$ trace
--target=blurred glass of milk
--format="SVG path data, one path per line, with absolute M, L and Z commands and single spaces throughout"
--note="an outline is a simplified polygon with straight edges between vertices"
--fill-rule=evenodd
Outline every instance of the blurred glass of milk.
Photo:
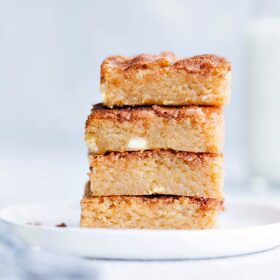
M 259 176 L 265 178 L 270 183 L 280 186 L 280 1 L 262 1 L 258 7 L 256 18 L 252 20 L 249 30 L 249 51 L 250 83 L 249 116 L 250 115 L 249 139 L 250 159 L 251 166 L 255 176 Z

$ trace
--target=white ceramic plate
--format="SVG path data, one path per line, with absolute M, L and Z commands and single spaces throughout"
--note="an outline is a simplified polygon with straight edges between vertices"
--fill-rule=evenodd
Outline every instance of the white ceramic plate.
M 219 229 L 209 230 L 124 230 L 102 229 L 91 229 L 79 228 L 79 221 L 80 209 L 78 201 L 62 201 L 60 202 L 49 202 L 11 206 L 1 210 L 0 218 L 10 225 L 14 231 L 32 246 L 38 246 L 51 250 L 57 250 L 72 253 L 80 256 L 94 258 L 119 259 L 177 259 L 222 257 L 246 254 L 266 250 L 280 245 L 280 208 L 227 200 L 226 209 L 221 215 Z M 54 226 L 63 222 L 67 224 L 67 228 L 61 228 Z M 36 226 L 36 222 L 42 224 Z

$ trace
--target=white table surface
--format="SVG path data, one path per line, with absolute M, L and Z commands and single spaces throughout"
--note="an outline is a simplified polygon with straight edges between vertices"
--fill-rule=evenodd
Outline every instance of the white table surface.
M 201 260 L 163 261 L 165 262 L 155 261 L 121 261 L 89 260 L 85 260 L 100 271 L 100 276 L 102 280 L 117 279 L 147 279 L 207 279 L 236 280 L 234 279 L 275 280 L 280 280 L 280 247 L 260 253 L 235 257 L 215 259 Z M 280 205 L 280 198 L 278 189 L 274 190 L 270 193 L 262 194 L 263 189 L 255 190 L 254 194 L 249 194 L 245 190 L 241 197 L 234 192 L 227 194 L 233 197 L 238 197 L 245 200 L 253 200 L 259 203 L 268 203 L 276 206 Z
M 142 279 L 200 279 L 219 279 L 223 280 L 230 279 L 251 279 L 280 280 L 280 248 L 269 251 L 251 255 L 228 258 L 206 260 L 170 261 L 163 262 L 153 261 L 149 262 L 113 261 L 100 261 L 95 260 L 87 261 L 99 271 L 101 279 L 105 280 L 114 279 Z

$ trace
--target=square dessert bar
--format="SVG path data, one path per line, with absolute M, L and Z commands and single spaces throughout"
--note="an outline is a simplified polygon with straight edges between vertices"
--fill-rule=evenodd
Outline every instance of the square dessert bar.
M 108 153 L 104 155 L 89 155 L 90 169 L 89 175 L 90 177 L 90 190 L 94 196 L 127 195 L 147 195 L 158 194 L 199 197 L 206 198 L 223 198 L 223 156 L 219 154 L 203 153 L 178 152 L 170 150 L 145 150 L 147 151 L 127 152 L 120 153 L 116 152 Z
M 173 53 L 167 52 L 160 55 L 148 55 L 144 54 L 133 57 L 115 56 L 110 57 L 104 60 L 101 66 L 101 89 L 104 105 L 111 107 L 115 106 L 155 104 L 160 105 L 188 105 L 192 104 L 205 105 L 214 105 L 221 106 L 227 103 L 230 95 L 231 67 L 230 63 L 224 58 L 214 55 L 201 55 L 177 60 Z
M 193 152 L 204 152 L 219 153 L 222 151 L 224 136 L 224 126 L 223 109 L 220 107 L 198 106 L 167 107 L 154 105 L 152 106 L 128 107 L 108 109 L 101 104 L 97 104 L 93 108 L 91 113 L 86 123 L 85 140 L 91 153 L 100 154 L 110 151 L 116 151 L 121 152 L 154 149 L 168 149 Z
M 200 229 L 213 228 L 217 226 L 217 219 L 219 211 L 223 203 L 223 200 L 212 199 L 196 198 L 177 196 L 109 196 L 97 197 L 92 195 L 91 191 L 87 191 L 81 202 L 81 217 L 80 224 L 82 227 L 101 228 L 122 228 L 155 229 Z

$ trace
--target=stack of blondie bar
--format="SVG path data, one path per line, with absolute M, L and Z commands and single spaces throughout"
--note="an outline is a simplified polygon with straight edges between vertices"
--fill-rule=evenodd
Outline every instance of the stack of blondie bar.
M 86 123 L 85 139 L 89 149 L 89 161 L 90 167 L 89 178 L 81 204 L 81 226 L 97 228 L 141 228 L 158 229 L 162 228 L 185 229 L 202 229 L 216 227 L 219 211 L 223 205 L 223 156 L 222 151 L 224 135 L 224 126 L 223 105 L 227 103 L 230 95 L 231 65 L 226 59 L 213 55 L 202 55 L 178 60 L 172 53 L 167 52 L 160 55 L 141 55 L 131 58 L 120 56 L 115 56 L 105 59 L 101 66 L 101 89 L 104 103 L 95 105 Z

